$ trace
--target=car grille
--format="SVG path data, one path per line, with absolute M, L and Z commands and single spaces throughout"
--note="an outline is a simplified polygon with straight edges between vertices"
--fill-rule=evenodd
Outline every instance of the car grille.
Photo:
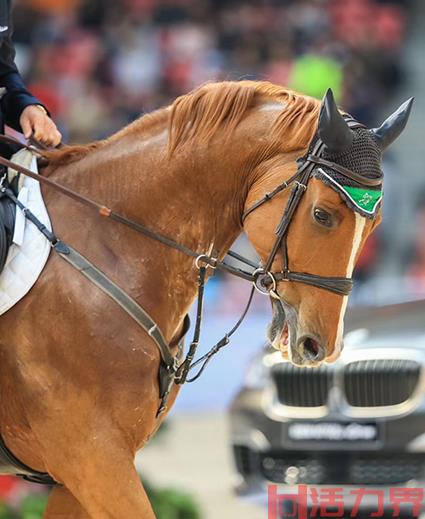
M 424 460 L 413 455 L 400 455 L 396 457 L 388 455 L 383 458 L 360 457 L 352 462 L 349 471 L 349 479 L 354 484 L 390 484 L 403 483 L 412 479 L 420 480 L 425 476 L 424 466 Z
M 354 407 L 373 407 L 388 406 L 400 404 L 409 399 L 414 392 L 419 381 L 421 366 L 413 360 L 399 359 L 372 359 L 352 362 L 346 365 L 343 374 L 345 396 L 348 404 Z
M 390 485 L 402 484 L 412 480 L 422 480 L 425 476 L 425 455 L 416 453 L 374 452 L 360 453 L 348 452 L 342 457 L 340 452 L 325 452 L 321 454 L 316 452 L 302 451 L 283 452 L 279 451 L 271 451 L 261 454 L 258 460 L 259 465 L 258 469 L 263 478 L 271 482 L 289 484 L 309 484 L 313 485 L 322 484 L 372 485 L 377 484 L 381 485 L 385 484 Z M 253 469 L 251 464 L 251 475 Z
M 332 380 L 332 369 L 326 366 L 322 366 L 315 369 L 303 368 L 297 367 L 289 363 L 279 363 L 272 367 L 271 374 L 276 386 L 278 398 L 281 403 L 288 406 L 305 407 L 319 407 L 325 405 L 327 400 Z
M 417 361 L 406 359 L 374 359 L 354 361 L 340 366 L 323 366 L 313 369 L 294 366 L 288 362 L 282 362 L 274 365 L 271 369 L 271 375 L 274 382 L 278 399 L 281 404 L 293 407 L 318 407 L 326 405 L 331 387 L 338 382 L 335 377 L 337 370 L 342 373 L 342 391 L 348 404 L 353 407 L 378 407 L 398 405 L 408 400 L 416 390 L 421 374 L 421 366 Z

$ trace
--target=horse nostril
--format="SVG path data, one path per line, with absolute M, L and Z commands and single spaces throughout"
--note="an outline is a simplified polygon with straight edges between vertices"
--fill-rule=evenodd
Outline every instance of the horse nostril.
M 301 348 L 300 354 L 307 360 L 314 361 L 318 361 L 323 359 L 323 349 L 318 341 L 311 337 L 305 337 L 300 343 Z

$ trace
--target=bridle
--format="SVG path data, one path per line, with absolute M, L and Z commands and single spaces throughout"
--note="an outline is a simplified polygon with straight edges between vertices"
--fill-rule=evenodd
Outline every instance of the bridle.
M 36 180 L 97 211 L 101 216 L 109 218 L 192 258 L 198 271 L 198 293 L 196 319 L 194 334 L 187 356 L 180 364 L 172 354 L 156 323 L 131 297 L 110 281 L 108 277 L 71 247 L 65 244 L 43 226 L 26 207 L 22 206 L 10 189 L 1 188 L 24 212 L 25 216 L 33 222 L 51 243 L 54 250 L 114 299 L 142 326 L 155 341 L 161 353 L 162 363 L 160 367 L 160 385 L 165 388 L 161 395 L 160 413 L 164 409 L 172 381 L 181 384 L 194 381 L 198 378 L 213 355 L 229 343 L 230 338 L 244 320 L 253 298 L 254 290 L 280 299 L 276 285 L 281 281 L 302 283 L 346 297 L 351 292 L 353 285 L 352 278 L 323 276 L 310 273 L 291 271 L 289 261 L 287 238 L 291 222 L 316 168 L 322 166 L 333 170 L 344 177 L 361 185 L 371 187 L 379 186 L 382 182 L 382 178 L 366 178 L 336 163 L 321 157 L 326 146 L 316 134 L 314 142 L 305 156 L 298 160 L 298 171 L 288 180 L 277 186 L 272 192 L 268 193 L 246 210 L 242 216 L 242 223 L 252 213 L 284 190 L 292 187 L 287 204 L 275 232 L 276 237 L 269 255 L 265 263 L 259 265 L 247 258 L 231 250 L 226 255 L 253 269 L 249 270 L 236 267 L 210 253 L 196 251 L 162 234 L 64 186 L 1 157 L 0 163 Z M 199 343 L 202 318 L 204 288 L 209 268 L 223 271 L 253 283 L 248 302 L 241 316 L 233 328 L 205 355 L 194 362 L 194 357 Z M 283 269 L 279 272 L 273 272 L 272 267 L 279 250 L 283 257 Z M 366 127 L 345 114 L 345 121 L 351 129 Z M 189 372 L 200 363 L 201 367 L 196 375 L 190 379 L 187 378 Z M 0 140 L 12 141 L 10 137 L 0 136 Z M 34 152 L 38 151 L 32 146 L 24 146 L 18 143 Z M 71 260 L 73 254 L 75 259 Z
M 317 139 L 311 151 L 304 157 L 298 160 L 299 166 L 298 170 L 288 181 L 284 182 L 262 198 L 245 211 L 242 217 L 243 221 L 253 212 L 264 204 L 272 199 L 279 193 L 293 185 L 289 198 L 281 219 L 275 231 L 276 237 L 273 245 L 265 264 L 257 269 L 254 274 L 254 281 L 256 289 L 262 293 L 276 295 L 276 289 L 278 281 L 286 281 L 303 283 L 332 292 L 336 294 L 346 296 L 350 294 L 353 286 L 353 279 L 342 277 L 328 277 L 302 272 L 295 272 L 290 270 L 287 240 L 290 224 L 299 204 L 305 193 L 316 166 L 324 166 L 337 172 L 344 177 L 367 187 L 379 186 L 382 182 L 382 178 L 366 178 L 334 162 L 329 161 L 321 157 L 325 146 L 321 140 Z M 273 273 L 271 269 L 277 254 L 280 250 L 282 252 L 283 260 L 283 267 L 281 272 Z M 350 129 L 365 128 L 365 126 L 346 116 L 345 119 Z

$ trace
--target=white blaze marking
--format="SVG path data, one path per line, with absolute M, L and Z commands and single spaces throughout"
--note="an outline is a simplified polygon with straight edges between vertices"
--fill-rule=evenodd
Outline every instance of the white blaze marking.
M 345 277 L 350 278 L 353 272 L 356 257 L 361 243 L 366 220 L 366 219 L 356 212 L 355 213 L 355 226 L 353 238 L 351 254 L 347 266 Z M 338 351 L 334 351 L 331 358 L 339 355 L 340 351 L 339 347 L 341 343 L 343 332 L 343 321 L 348 301 L 348 296 L 343 296 L 343 301 L 341 307 L 335 344 L 336 349 L 338 346 Z

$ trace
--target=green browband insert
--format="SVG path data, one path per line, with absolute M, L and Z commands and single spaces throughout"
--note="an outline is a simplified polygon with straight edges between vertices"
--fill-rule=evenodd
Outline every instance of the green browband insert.
M 349 186 L 340 185 L 341 190 L 343 191 L 352 202 L 353 204 L 363 211 L 368 213 L 373 214 L 381 200 L 383 192 L 380 190 L 374 190 L 355 187 Z
M 362 212 L 367 214 L 374 215 L 382 199 L 383 194 L 383 190 L 378 190 L 342 185 L 329 175 L 321 168 L 319 168 L 320 174 L 327 178 L 337 189 L 341 191 L 350 202 Z

